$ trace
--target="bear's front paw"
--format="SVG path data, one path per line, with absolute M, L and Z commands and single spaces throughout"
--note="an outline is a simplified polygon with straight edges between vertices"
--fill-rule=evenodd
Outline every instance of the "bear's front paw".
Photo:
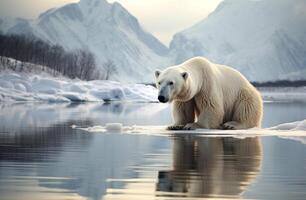
M 183 130 L 184 126 L 185 125 L 171 125 L 167 127 L 167 130 Z
M 186 124 L 183 128 L 185 130 L 194 130 L 198 128 L 200 128 L 200 126 L 196 123 L 190 123 Z
M 222 125 L 222 129 L 225 130 L 235 130 L 239 129 L 239 123 L 235 121 L 230 121 L 228 122 L 227 122 Z

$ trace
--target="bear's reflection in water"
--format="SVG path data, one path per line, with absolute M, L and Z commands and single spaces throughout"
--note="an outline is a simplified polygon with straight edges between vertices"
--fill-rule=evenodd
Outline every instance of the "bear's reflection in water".
M 162 196 L 166 195 L 164 192 L 171 196 L 175 193 L 180 196 L 191 197 L 210 197 L 237 198 L 256 177 L 260 170 L 262 155 L 262 150 L 261 143 L 259 138 L 247 138 L 243 139 L 229 138 L 214 138 L 186 136 L 175 136 L 173 139 L 173 169 L 169 171 L 158 171 L 158 182 L 156 186 L 157 194 Z

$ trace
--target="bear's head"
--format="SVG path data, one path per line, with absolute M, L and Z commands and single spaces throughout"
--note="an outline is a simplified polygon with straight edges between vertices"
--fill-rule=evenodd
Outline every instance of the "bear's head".
M 157 70 L 155 72 L 156 81 L 156 85 L 159 91 L 158 94 L 158 100 L 163 103 L 171 102 L 174 100 L 183 100 L 182 95 L 187 92 L 186 91 L 187 81 L 189 76 L 188 72 L 182 72 L 175 69 L 169 68 L 163 71 Z

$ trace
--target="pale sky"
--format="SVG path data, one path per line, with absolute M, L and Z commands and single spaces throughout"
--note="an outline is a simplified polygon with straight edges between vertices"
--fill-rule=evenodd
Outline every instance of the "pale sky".
M 190 26 L 203 19 L 216 8 L 216 6 L 223 0 L 107 0 L 110 2 L 118 1 L 120 3 L 132 14 L 137 18 L 144 28 L 155 36 L 165 44 L 168 45 L 173 35 L 178 32 Z M 58 7 L 71 2 L 78 2 L 78 0 L 0 0 L 0 16 L 6 16 L 30 18 L 34 18 L 49 8 Z

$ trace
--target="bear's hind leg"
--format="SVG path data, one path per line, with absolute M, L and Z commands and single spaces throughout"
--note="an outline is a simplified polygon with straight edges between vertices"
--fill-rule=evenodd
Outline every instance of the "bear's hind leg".
M 262 101 L 260 97 L 260 95 L 255 88 L 252 90 L 246 89 L 242 89 L 240 93 L 237 101 L 234 108 L 234 112 L 232 120 L 223 124 L 222 127 L 224 129 L 246 129 L 256 127 L 260 127 L 261 123 L 262 113 Z
M 172 113 L 174 121 L 174 124 L 167 127 L 168 130 L 182 130 L 185 125 L 189 123 L 193 123 L 195 119 L 195 105 L 194 100 L 189 100 L 191 101 L 183 102 L 179 102 L 177 101 L 173 102 L 172 109 Z

